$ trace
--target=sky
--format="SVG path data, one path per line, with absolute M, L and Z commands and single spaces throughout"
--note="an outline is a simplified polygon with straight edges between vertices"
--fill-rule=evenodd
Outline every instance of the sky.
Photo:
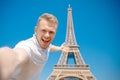
M 69 3 L 71 6 L 74 26 L 74 30 L 76 38 L 77 43 L 80 47 L 79 49 L 84 60 L 86 64 L 88 64 L 90 68 L 90 70 L 93 74 L 97 80 L 116 80 L 120 79 L 120 27 L 120 1 L 118 0 L 0 0 L 0 47 L 8 46 L 12 48 L 20 41 L 23 40 L 30 38 L 33 35 L 34 31 L 34 26 L 36 25 L 38 17 L 42 14 L 45 13 L 50 13 L 56 16 L 59 22 L 59 23 L 56 35 L 54 40 L 52 43 L 59 46 L 65 41 L 66 34 L 67 16 L 67 10 Z M 57 63 L 61 54 L 60 50 L 59 52 L 54 52 L 50 53 L 49 58 L 41 73 L 41 80 L 46 80 L 53 70 L 53 66 Z

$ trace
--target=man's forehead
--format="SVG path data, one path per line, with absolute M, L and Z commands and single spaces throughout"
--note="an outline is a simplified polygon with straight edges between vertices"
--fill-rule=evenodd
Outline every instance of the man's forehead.
M 39 25 L 46 25 L 50 27 L 56 27 L 57 29 L 57 24 L 54 23 L 46 20 L 44 19 L 42 19 L 39 23 Z

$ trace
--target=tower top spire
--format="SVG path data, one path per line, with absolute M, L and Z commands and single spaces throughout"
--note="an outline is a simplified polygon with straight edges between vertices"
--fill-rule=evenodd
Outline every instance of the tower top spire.
M 68 6 L 68 11 L 72 11 L 70 4 Z
M 67 24 L 67 28 L 66 37 L 66 41 L 65 42 L 66 46 L 77 46 L 78 47 L 76 40 L 75 34 L 74 31 L 74 26 L 72 16 L 72 10 L 70 6 L 70 5 L 69 3 L 68 11 Z

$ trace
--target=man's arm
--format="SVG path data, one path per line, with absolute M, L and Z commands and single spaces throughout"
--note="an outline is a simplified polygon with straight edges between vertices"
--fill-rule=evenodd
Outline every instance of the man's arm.
M 16 68 L 21 66 L 27 61 L 28 57 L 28 56 L 25 50 L 23 49 L 18 49 L 20 48 L 16 49 L 18 48 L 14 49 L 11 49 L 7 47 L 3 47 L 5 48 L 1 48 L 0 51 L 0 62 L 1 72 L 1 76 L 2 80 L 8 80 L 14 72 L 16 69 Z
M 66 47 L 62 45 L 60 46 L 51 45 L 50 48 L 50 52 L 60 51 L 64 52 L 69 50 L 69 47 Z

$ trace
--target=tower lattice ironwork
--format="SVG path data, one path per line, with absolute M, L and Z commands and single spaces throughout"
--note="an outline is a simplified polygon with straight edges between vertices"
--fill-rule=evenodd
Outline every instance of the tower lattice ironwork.
M 63 52 L 62 53 L 60 58 L 57 64 L 58 65 L 54 65 L 54 69 L 52 73 L 50 75 L 48 79 L 49 80 L 95 80 L 95 79 L 92 73 L 91 73 L 88 65 L 86 65 L 81 55 L 79 50 L 79 46 L 77 44 L 75 35 L 74 30 L 74 28 L 72 16 L 72 9 L 69 4 L 68 10 L 67 25 L 66 39 L 64 44 L 62 45 L 67 46 L 71 49 L 69 51 Z

